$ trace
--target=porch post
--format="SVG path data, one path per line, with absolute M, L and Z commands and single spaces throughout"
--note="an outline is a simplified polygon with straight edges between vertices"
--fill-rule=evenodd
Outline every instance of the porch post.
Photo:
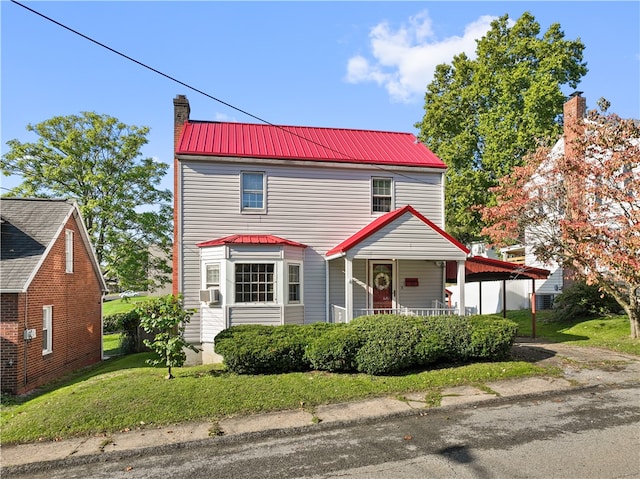
M 352 269 L 352 259 L 345 255 L 345 302 L 346 316 L 345 321 L 350 322 L 353 318 L 353 292 Z
M 459 292 L 459 315 L 464 316 L 466 312 L 465 293 L 465 260 L 456 262 L 458 267 L 457 272 L 457 281 Z

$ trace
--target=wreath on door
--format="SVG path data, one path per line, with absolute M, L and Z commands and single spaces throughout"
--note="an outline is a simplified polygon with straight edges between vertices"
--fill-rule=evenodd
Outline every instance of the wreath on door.
M 388 288 L 390 284 L 390 275 L 384 272 L 380 272 L 378 273 L 377 273 L 374 279 L 374 286 L 379 290 L 384 290 Z

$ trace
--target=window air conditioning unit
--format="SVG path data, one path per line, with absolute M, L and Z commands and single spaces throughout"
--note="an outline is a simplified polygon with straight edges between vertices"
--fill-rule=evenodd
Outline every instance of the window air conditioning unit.
M 208 289 L 200 290 L 200 301 L 210 304 L 216 304 L 220 302 L 220 292 L 218 288 L 210 288 Z

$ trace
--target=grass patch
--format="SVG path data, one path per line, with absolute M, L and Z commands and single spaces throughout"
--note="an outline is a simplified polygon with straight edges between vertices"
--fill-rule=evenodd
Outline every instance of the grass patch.
M 588 347 L 598 347 L 635 355 L 640 355 L 640 339 L 631 339 L 629 320 L 626 315 L 615 315 L 593 319 L 589 318 L 583 320 L 570 322 L 557 322 L 552 320 L 552 310 L 543 310 L 536 313 L 536 337 L 545 339 L 555 342 L 573 344 Z M 532 329 L 531 318 L 531 312 L 527 310 L 507 311 L 507 318 L 518 323 L 518 336 L 530 337 Z
M 103 315 L 106 316 L 117 313 L 123 313 L 135 308 L 137 304 L 151 299 L 151 297 L 147 296 L 136 296 L 126 299 L 119 299 L 108 301 L 103 301 Z
M 439 391 L 443 388 L 465 384 L 481 384 L 485 382 L 514 377 L 560 374 L 560 370 L 552 370 L 521 361 L 482 363 L 412 373 L 403 375 L 379 377 L 362 374 L 337 374 L 322 372 L 294 373 L 274 375 L 238 375 L 226 372 L 218 365 L 212 365 L 178 368 L 174 370 L 175 380 L 164 380 L 165 369 L 146 366 L 145 359 L 151 357 L 147 352 L 112 359 L 63 383 L 58 383 L 57 388 L 17 403 L 4 405 L 0 422 L 3 444 L 117 432 L 123 429 L 164 425 L 186 421 L 203 420 L 215 421 L 228 416 L 298 408 L 303 403 L 307 409 L 324 404 L 420 391 Z
M 121 343 L 121 333 L 114 333 L 112 334 L 103 334 L 103 354 L 110 357 L 120 355 L 122 350 L 120 349 Z

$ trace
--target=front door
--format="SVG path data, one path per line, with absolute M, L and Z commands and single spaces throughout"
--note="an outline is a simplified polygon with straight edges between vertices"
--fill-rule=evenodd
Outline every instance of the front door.
M 373 292 L 372 299 L 372 305 L 375 314 L 382 313 L 393 308 L 393 267 L 392 263 L 373 263 L 371 271 L 372 271 L 372 288 Z

